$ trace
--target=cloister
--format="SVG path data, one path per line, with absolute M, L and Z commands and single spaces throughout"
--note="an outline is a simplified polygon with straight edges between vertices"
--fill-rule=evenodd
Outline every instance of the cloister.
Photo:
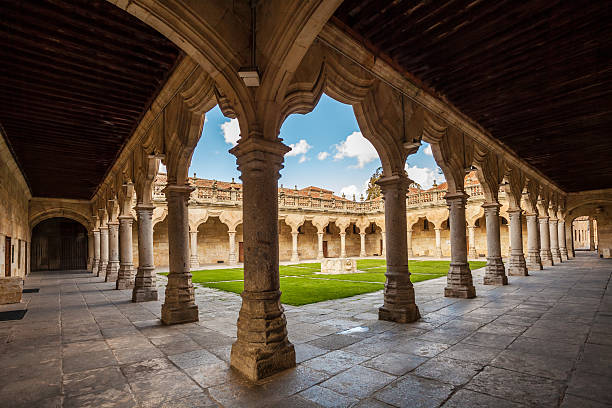
M 0 364 L 6 368 L 0 395 L 1 406 L 610 406 L 612 305 L 609 282 L 612 271 L 612 104 L 612 9 L 604 2 L 419 1 L 361 0 L 256 1 L 140 0 L 46 0 L 38 2 L 4 1 L 0 7 L 3 57 L 0 115 L 0 309 L 14 320 L 0 321 Z M 381 200 L 354 200 L 315 186 L 300 190 L 278 187 L 287 147 L 278 134 L 287 116 L 312 112 L 323 94 L 352 107 L 363 136 L 374 146 L 382 163 Z M 386 258 L 386 283 L 382 292 L 299 307 L 284 307 L 280 301 L 279 261 L 368 256 Z M 240 183 L 188 177 L 192 154 L 201 137 L 205 116 L 214 106 L 239 122 L 241 137 L 232 150 L 240 175 Z M 239 297 L 193 286 L 191 269 L 218 262 L 244 265 L 244 290 Z M 428 190 L 413 189 L 404 165 L 426 141 L 447 182 Z M 423 256 L 450 259 L 447 278 L 412 284 L 407 260 Z M 486 258 L 486 267 L 473 273 L 467 259 Z M 53 235 L 67 242 L 65 254 L 51 244 Z M 168 267 L 167 280 L 155 275 L 159 266 Z

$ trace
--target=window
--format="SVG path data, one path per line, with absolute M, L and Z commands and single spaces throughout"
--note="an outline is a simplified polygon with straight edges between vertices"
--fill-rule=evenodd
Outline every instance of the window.
M 330 229 L 328 224 L 325 228 L 325 233 L 329 234 L 330 233 Z
M 298 232 L 299 234 L 303 234 L 302 226 L 299 226 L 298 228 Z
M 423 224 L 423 229 L 424 231 L 429 230 L 429 223 L 427 219 L 424 219 Z
M 352 226 L 353 234 L 357 234 L 356 226 L 354 223 Z

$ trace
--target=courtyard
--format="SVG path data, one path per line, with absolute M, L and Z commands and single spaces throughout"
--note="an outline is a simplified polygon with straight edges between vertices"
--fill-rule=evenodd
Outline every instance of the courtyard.
M 160 323 L 160 306 L 163 302 L 164 286 L 159 287 L 160 302 L 132 303 L 130 290 L 114 290 L 114 285 L 85 272 L 34 272 L 26 278 L 25 288 L 39 288 L 39 293 L 23 293 L 27 312 L 22 320 L 0 322 L 1 349 L 0 358 L 4 379 L 0 387 L 0 399 L 5 407 L 346 407 L 474 407 L 481 406 L 504 407 L 604 407 L 612 404 L 612 295 L 609 283 L 612 272 L 612 262 L 589 253 L 578 253 L 574 260 L 521 277 L 509 276 L 509 286 L 482 286 L 483 269 L 473 272 L 478 295 L 475 299 L 443 298 L 444 277 L 415 283 L 416 300 L 423 317 L 415 323 L 401 324 L 378 320 L 377 310 L 382 302 L 382 291 L 301 306 L 285 306 L 289 338 L 296 350 L 298 367 L 253 384 L 229 368 L 229 352 L 236 335 L 236 321 L 241 302 L 238 295 L 197 286 L 195 290 L 200 322 L 166 327 Z

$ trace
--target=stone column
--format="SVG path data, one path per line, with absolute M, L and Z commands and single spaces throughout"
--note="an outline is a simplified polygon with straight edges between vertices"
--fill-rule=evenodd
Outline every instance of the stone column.
M 508 269 L 508 274 L 515 276 L 528 276 L 528 272 L 524 256 L 523 249 L 522 226 L 522 212 L 519 208 L 514 210 L 508 210 L 508 214 L 510 219 L 510 242 L 511 248 Z
M 252 380 L 258 380 L 296 365 L 294 346 L 288 341 L 284 311 L 280 301 L 279 252 L 278 229 L 278 183 L 284 155 L 289 149 L 281 143 L 252 138 L 240 142 L 231 152 L 236 155 L 243 184 L 244 288 L 237 326 L 237 341 L 232 345 L 230 365 Z
M 406 197 L 408 186 L 408 179 L 405 175 L 401 176 L 394 175 L 389 177 L 383 177 L 376 183 L 381 187 L 385 205 L 385 224 L 388 237 L 385 243 L 388 247 L 385 252 L 387 267 L 383 306 L 379 308 L 379 319 L 402 323 L 413 322 L 420 318 L 419 310 L 415 302 L 415 295 L 413 286 L 411 282 L 408 264 L 407 244 Z
M 561 254 L 559 249 L 558 226 L 558 220 L 550 217 L 549 222 L 550 248 L 554 263 L 562 263 Z
M 120 256 L 120 265 L 116 285 L 116 289 L 133 289 L 134 285 L 134 272 L 132 246 L 132 229 L 133 219 L 131 215 L 123 215 L 119 217 L 119 234 Z
M 120 265 L 119 258 L 119 222 L 108 222 L 109 240 L 109 259 L 108 263 L 105 281 L 108 282 L 116 282 Z
M 365 257 L 367 256 L 366 251 L 366 247 L 365 243 L 366 233 L 364 232 L 360 232 L 360 257 Z
M 324 259 L 323 244 L 323 238 L 324 234 L 323 232 L 319 232 L 317 233 L 318 239 L 318 248 L 317 259 L 320 260 Z
M 553 266 L 554 264 L 550 247 L 550 240 L 549 219 L 548 215 L 543 217 L 539 217 L 540 233 L 540 253 L 541 261 L 543 266 Z
M 559 244 L 559 248 L 561 256 L 561 261 L 565 261 L 569 259 L 568 255 L 566 239 L 566 233 L 565 220 L 559 219 L 558 222 L 558 230 Z
M 293 232 L 293 230 L 291 234 L 292 236 L 292 251 L 291 262 L 297 263 L 299 262 L 298 247 L 298 238 L 299 232 Z
M 237 264 L 236 247 L 235 237 L 236 235 L 236 231 L 228 231 L 229 241 L 229 265 L 233 265 Z
M 101 242 L 100 235 L 100 231 L 99 229 L 95 229 L 94 231 L 93 229 L 93 234 L 94 248 L 93 246 L 94 252 L 94 257 L 92 269 L 92 273 L 98 276 L 99 276 L 100 257 L 101 255 L 100 249 Z
M 485 271 L 484 282 L 485 285 L 507 285 L 507 277 L 505 273 L 505 269 L 501 255 L 500 232 L 499 211 L 500 203 L 489 203 L 483 205 L 485 214 L 487 234 L 487 262 Z
M 435 228 L 435 241 L 436 245 L 435 256 L 439 258 L 442 258 L 441 241 L 441 228 Z
M 386 257 L 386 230 L 382 230 L 381 233 L 381 237 L 383 245 L 382 246 L 382 252 L 381 256 L 384 257 Z
M 87 236 L 88 240 L 88 251 L 87 266 L 87 270 L 90 272 L 94 271 L 93 270 L 94 258 L 94 242 L 93 231 L 89 232 Z
M 444 291 L 445 297 L 470 298 L 474 298 L 476 293 L 467 259 L 467 253 L 465 208 L 468 195 L 462 193 L 447 193 L 446 198 L 447 204 L 449 208 L 449 215 L 451 246 L 451 259 L 449 271 L 447 278 L 447 285 Z
M 193 270 L 199 269 L 198 249 L 197 236 L 198 232 L 197 231 L 189 231 L 190 245 L 190 269 Z
M 109 230 L 107 226 L 100 226 L 100 259 L 99 268 L 97 276 L 105 277 L 107 272 L 107 268 L 109 260 Z
M 589 250 L 594 252 L 596 248 L 595 245 L 594 230 L 593 219 L 589 217 L 588 221 L 589 239 Z
M 341 251 L 340 254 L 340 258 L 345 258 L 346 256 L 346 250 L 345 246 L 346 240 L 345 241 L 346 235 L 346 233 L 344 232 L 340 232 L 340 247 Z
M 199 320 L 198 307 L 195 302 L 194 288 L 192 283 L 190 269 L 190 256 L 188 210 L 188 202 L 190 195 L 194 188 L 187 185 L 168 184 L 164 190 L 166 197 L 168 209 L 168 216 L 169 273 L 167 277 L 168 281 L 165 292 L 165 300 L 162 306 L 162 321 L 165 325 L 194 322 Z
M 540 255 L 539 240 L 538 218 L 536 214 L 526 214 L 527 225 L 528 243 L 528 247 L 526 263 L 528 270 L 542 270 L 542 264 Z
M 407 232 L 407 254 L 408 258 L 411 258 L 413 256 L 412 243 L 412 233 L 413 233 L 412 229 L 408 229 Z
M 138 258 L 139 264 L 137 269 L 132 297 L 132 302 L 140 302 L 158 300 L 158 292 L 156 282 L 153 247 L 153 229 L 152 218 L 154 206 L 138 204 L 136 208 L 138 227 Z
M 468 226 L 469 246 L 468 256 L 471 258 L 477 258 L 478 256 L 475 246 L 475 231 L 476 227 L 474 226 Z

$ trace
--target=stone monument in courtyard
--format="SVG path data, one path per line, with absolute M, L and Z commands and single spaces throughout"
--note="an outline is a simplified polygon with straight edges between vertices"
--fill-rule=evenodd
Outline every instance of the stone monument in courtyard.
M 356 266 L 356 260 L 349 258 L 327 258 L 322 260 L 321 265 L 321 274 L 345 274 L 354 273 L 357 271 Z

